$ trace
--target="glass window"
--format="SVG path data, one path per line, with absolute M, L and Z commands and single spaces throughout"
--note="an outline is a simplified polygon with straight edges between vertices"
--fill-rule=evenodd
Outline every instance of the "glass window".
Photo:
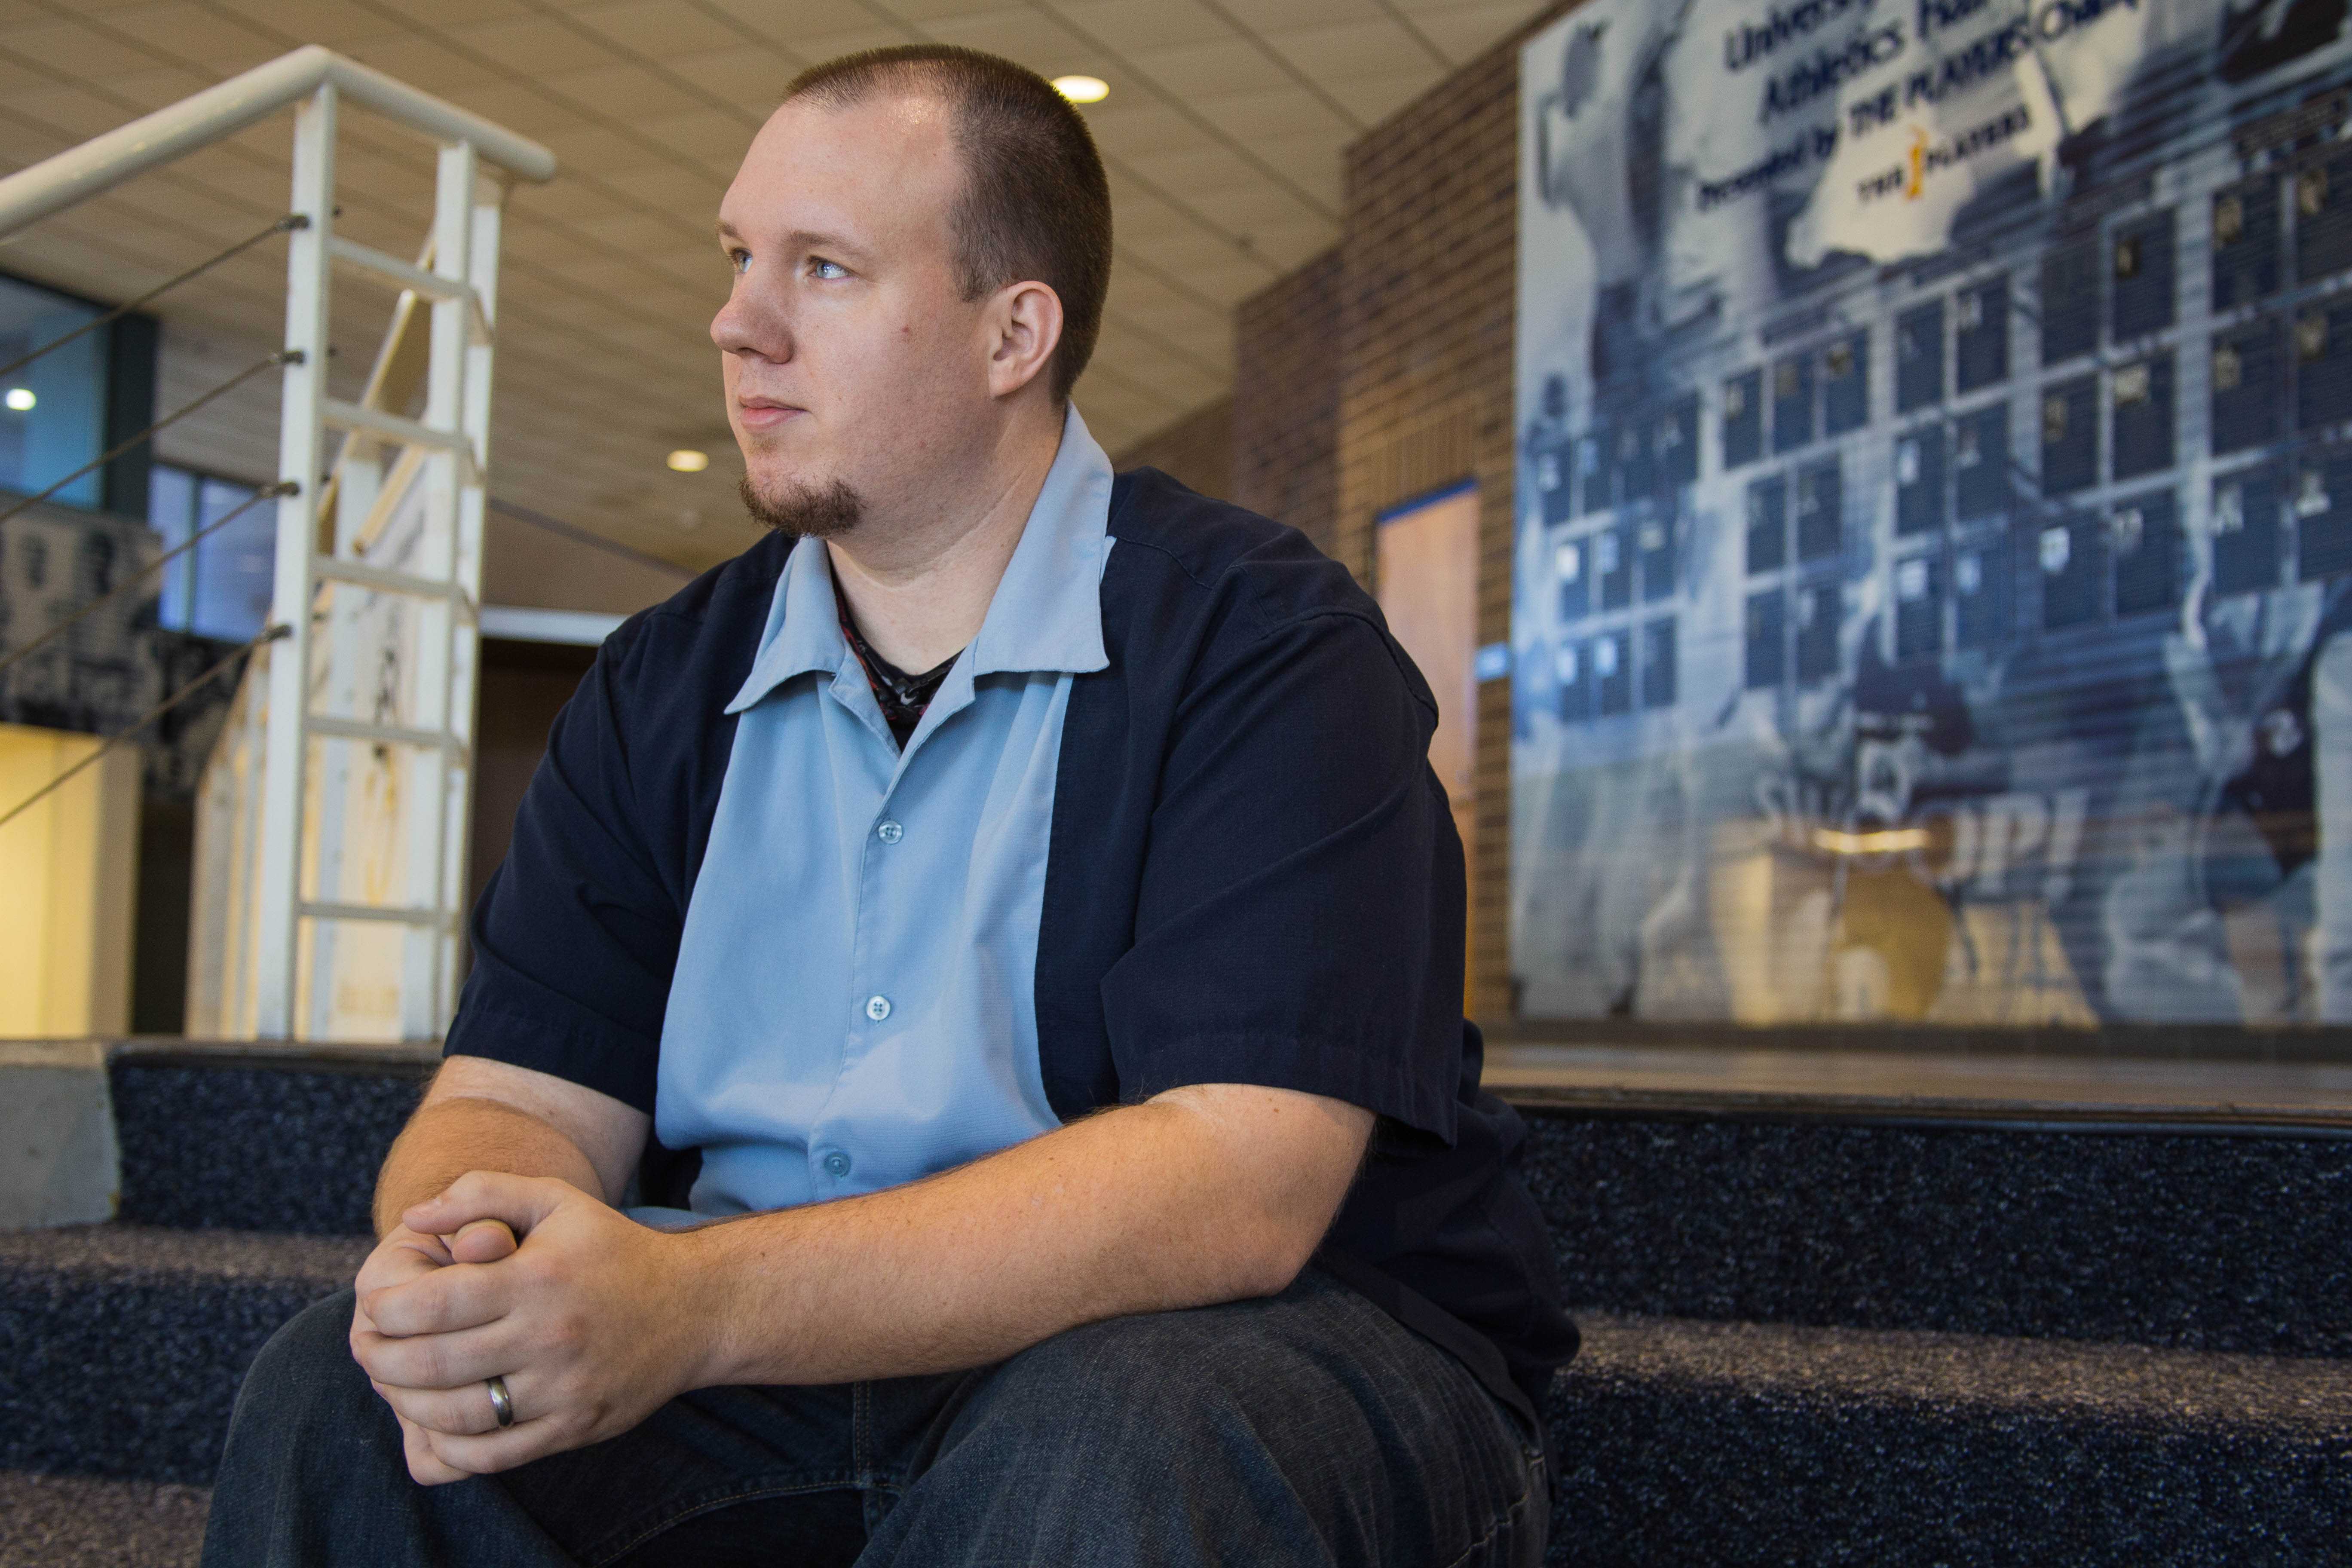
M 165 565 L 158 618 L 165 627 L 231 641 L 245 641 L 257 635 L 266 623 L 273 591 L 276 507 L 256 505 Z M 253 487 L 158 463 L 152 473 L 149 520 L 167 551 L 183 544 L 253 498 Z
M 26 495 L 38 493 L 95 458 L 100 451 L 104 415 L 105 332 L 96 331 L 11 373 L 0 387 L 0 487 Z M 12 279 L 0 278 L 0 365 L 60 339 L 102 313 L 95 307 Z M 95 469 L 63 488 L 52 500 L 94 509 L 100 504 L 101 475 Z
M 266 622 L 271 601 L 276 513 L 275 506 L 253 506 L 224 529 L 201 542 L 193 553 L 196 568 L 189 629 L 205 636 L 243 642 L 257 634 Z M 206 476 L 197 492 L 196 526 L 202 530 L 253 497 L 253 488 Z
M 166 552 L 185 543 L 192 531 L 198 478 L 185 470 L 156 463 L 151 469 L 149 521 Z M 166 562 L 160 587 L 159 618 L 163 626 L 185 631 L 192 610 L 195 565 L 190 555 L 181 555 Z

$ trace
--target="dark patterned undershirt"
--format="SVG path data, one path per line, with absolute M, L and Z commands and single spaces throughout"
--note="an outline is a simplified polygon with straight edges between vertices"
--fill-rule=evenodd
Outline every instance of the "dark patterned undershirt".
M 909 676 L 876 653 L 859 634 L 837 578 L 834 581 L 840 630 L 864 670 L 882 714 L 902 751 L 958 656 L 952 656 L 924 673 Z

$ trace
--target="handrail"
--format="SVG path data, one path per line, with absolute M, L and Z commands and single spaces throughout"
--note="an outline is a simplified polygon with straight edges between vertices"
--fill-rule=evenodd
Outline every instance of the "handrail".
M 326 48 L 313 44 L 301 47 L 0 180 L 0 237 L 5 237 L 134 175 L 244 129 L 332 82 L 342 95 L 434 139 L 471 142 L 482 157 L 534 184 L 551 179 L 558 166 L 552 152 L 497 124 Z

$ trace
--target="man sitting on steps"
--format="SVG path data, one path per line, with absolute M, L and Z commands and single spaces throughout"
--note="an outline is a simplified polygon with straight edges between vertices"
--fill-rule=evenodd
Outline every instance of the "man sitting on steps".
M 349 1292 L 301 1314 L 258 1357 L 237 1402 L 205 1547 L 214 1568 L 302 1563 L 1533 1564 L 1549 1509 L 1538 1409 L 1553 1369 L 1574 1351 L 1543 1227 L 1513 1171 L 1522 1127 L 1479 1083 L 1481 1044 L 1461 1016 L 1465 873 L 1445 799 L 1424 758 L 1435 705 L 1368 596 L 1298 534 L 1143 470 L 1117 478 L 1068 398 L 1099 328 L 1111 255 L 1107 179 L 1082 119 L 1040 79 L 991 56 L 923 47 L 850 57 L 807 72 L 754 140 L 719 216 L 732 293 L 712 324 L 751 507 L 772 535 L 613 634 L 560 720 L 474 924 L 474 962 L 441 1071 L 380 1175 L 377 1247 Z

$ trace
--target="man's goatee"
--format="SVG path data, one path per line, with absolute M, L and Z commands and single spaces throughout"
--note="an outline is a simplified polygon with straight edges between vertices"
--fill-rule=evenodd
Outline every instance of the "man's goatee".
M 773 494 L 762 494 L 747 473 L 739 483 L 739 491 L 749 514 L 761 525 L 787 536 L 828 538 L 847 532 L 862 516 L 862 500 L 845 482 L 837 479 L 826 488 L 793 484 Z

